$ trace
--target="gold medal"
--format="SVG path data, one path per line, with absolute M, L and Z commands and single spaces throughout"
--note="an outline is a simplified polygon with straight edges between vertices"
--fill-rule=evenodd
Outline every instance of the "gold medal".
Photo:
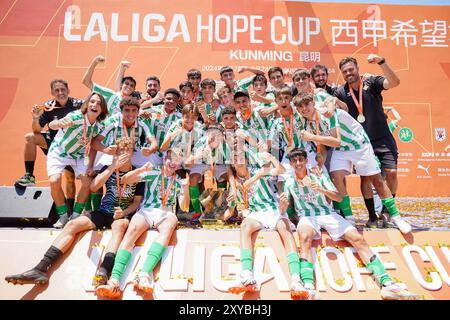
M 287 151 L 287 155 L 288 153 L 289 155 L 294 148 L 294 146 L 290 145 L 292 146 L 288 146 L 286 150 Z
M 88 166 L 89 162 L 89 158 L 87 157 L 85 157 L 84 160 L 84 165 L 87 166 Z
M 308 187 L 310 186 L 312 181 L 310 177 L 309 176 L 305 176 L 302 180 L 302 182 L 303 186 Z
M 359 114 L 357 118 L 358 122 L 363 123 L 365 122 L 365 116 L 363 114 Z

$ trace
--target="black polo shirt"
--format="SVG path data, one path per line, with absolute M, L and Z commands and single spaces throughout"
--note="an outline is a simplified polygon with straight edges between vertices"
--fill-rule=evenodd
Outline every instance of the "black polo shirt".
M 362 124 L 371 141 L 375 140 L 384 139 L 392 140 L 393 138 L 387 123 L 383 108 L 383 98 L 381 93 L 384 89 L 383 84 L 385 78 L 381 76 L 373 76 L 363 81 L 363 113 L 366 119 Z M 349 114 L 356 120 L 359 113 L 358 109 L 353 100 L 347 83 L 344 85 L 336 89 L 334 95 L 339 99 L 347 104 L 349 110 Z M 355 97 L 359 100 L 359 90 L 354 90 Z
M 65 106 L 61 108 L 60 103 L 56 102 L 55 108 L 49 111 L 44 111 L 42 115 L 40 116 L 39 121 L 39 126 L 44 127 L 52 121 L 56 119 L 61 119 L 65 117 L 69 113 L 76 110 L 80 109 L 85 100 L 81 99 L 77 99 L 69 97 L 67 102 Z M 59 130 L 52 130 L 48 127 L 48 131 L 50 135 L 50 140 L 52 141 Z M 55 99 L 51 100 L 47 101 L 43 104 L 48 107 L 52 106 Z

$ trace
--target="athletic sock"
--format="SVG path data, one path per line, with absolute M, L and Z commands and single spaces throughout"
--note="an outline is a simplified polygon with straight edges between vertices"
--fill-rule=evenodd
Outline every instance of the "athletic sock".
M 68 198 L 67 200 L 67 204 L 70 209 L 71 210 L 73 211 L 75 200 L 74 198 Z
M 340 203 L 339 201 L 339 206 L 343 213 L 345 217 L 350 216 L 352 216 L 352 210 L 350 204 L 350 198 L 347 194 L 346 196 L 344 196 L 342 201 Z
M 199 200 L 200 193 L 199 188 L 198 186 L 190 186 L 189 189 L 190 197 L 190 201 L 192 205 L 192 207 L 195 213 L 200 213 L 202 212 L 201 208 L 201 204 Z
M 217 183 L 217 187 L 222 189 L 226 189 L 227 185 L 227 184 L 226 180 L 225 182 L 219 182 Z
M 369 215 L 369 220 L 371 221 L 375 221 L 377 220 L 377 216 L 375 212 L 374 198 L 370 198 L 368 199 L 364 199 L 365 205 L 368 211 Z
M 74 208 L 73 209 L 73 213 L 76 213 L 81 214 L 85 206 L 85 203 L 75 202 Z
M 107 253 L 106 253 L 102 263 L 100 267 L 100 270 L 107 274 L 109 276 L 111 273 L 114 266 L 115 258 L 116 257 L 115 253 L 109 252 Z
M 290 252 L 287 256 L 287 258 L 290 274 L 293 275 L 295 274 L 300 275 L 300 260 L 299 256 L 297 252 Z
M 92 211 L 92 195 L 94 194 L 90 193 L 86 201 L 85 208 L 85 210 L 89 212 L 94 211 L 93 209 Z
M 166 249 L 167 248 L 157 242 L 153 242 L 150 248 L 147 253 L 147 257 L 143 267 L 142 268 L 142 272 L 148 273 L 152 272 L 154 268 L 158 262 L 161 258 L 163 254 Z
M 33 176 L 34 172 L 34 169 L 35 161 L 25 161 L 25 172 L 32 176 Z
M 117 253 L 111 275 L 111 278 L 120 281 L 121 278 L 131 258 L 131 252 L 128 251 L 124 249 L 120 249 Z
M 311 283 L 309 284 L 313 284 L 314 282 L 314 269 L 313 264 L 305 259 L 301 258 L 300 259 L 300 276 L 304 284 Z
M 56 206 L 56 210 L 59 216 L 61 216 L 65 214 L 67 214 L 67 206 L 68 205 L 64 204 L 60 206 Z
M 44 256 L 37 266 L 33 269 L 36 269 L 42 272 L 46 273 L 53 263 L 63 254 L 61 250 L 60 250 L 54 246 L 50 246 L 50 247 L 44 255 Z
M 253 270 L 252 251 L 251 249 L 241 249 L 241 259 L 242 271 L 247 270 L 251 271 Z
M 397 206 L 396 206 L 394 198 L 390 197 L 392 198 L 382 199 L 382 202 L 385 207 L 386 207 L 388 212 L 391 217 L 395 217 L 399 215 L 399 212 Z
M 366 264 L 367 269 L 371 272 L 372 272 L 375 277 L 380 285 L 383 286 L 386 282 L 391 281 L 392 281 L 390 277 L 387 273 L 383 265 L 379 259 L 376 255 L 373 255 L 370 260 L 370 262 Z
M 94 211 L 96 211 L 100 205 L 102 200 L 103 194 L 104 193 L 91 193 L 92 205 L 93 212 Z

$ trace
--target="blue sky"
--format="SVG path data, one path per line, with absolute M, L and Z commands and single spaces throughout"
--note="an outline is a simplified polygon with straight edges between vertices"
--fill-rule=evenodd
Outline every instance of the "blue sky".
M 376 1 L 372 0 L 348 0 L 344 1 L 340 0 L 314 0 L 310 1 L 302 0 L 284 0 L 291 2 L 317 2 L 340 3 L 359 3 L 382 4 L 386 4 L 409 5 L 423 5 L 428 6 L 433 5 L 446 6 L 450 6 L 450 0 L 425 0 L 427 1 L 421 0 L 380 0 Z

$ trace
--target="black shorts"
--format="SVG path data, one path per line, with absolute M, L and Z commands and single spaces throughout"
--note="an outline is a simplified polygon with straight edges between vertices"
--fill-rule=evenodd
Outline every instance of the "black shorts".
M 47 147 L 46 149 L 41 147 L 41 149 L 46 156 L 50 147 L 50 145 L 53 140 L 51 137 L 49 132 L 41 132 L 40 134 L 43 136 L 46 142 Z
M 375 154 L 379 160 L 381 165 L 381 169 L 397 169 L 398 155 L 398 151 L 395 139 L 391 136 L 371 141 L 372 146 Z
M 95 225 L 97 230 L 110 229 L 112 224 L 115 221 L 112 214 L 106 214 L 102 212 L 96 211 L 95 211 L 91 213 L 91 220 Z M 133 214 L 129 215 L 122 219 L 126 219 L 131 220 L 131 219 L 133 215 Z

